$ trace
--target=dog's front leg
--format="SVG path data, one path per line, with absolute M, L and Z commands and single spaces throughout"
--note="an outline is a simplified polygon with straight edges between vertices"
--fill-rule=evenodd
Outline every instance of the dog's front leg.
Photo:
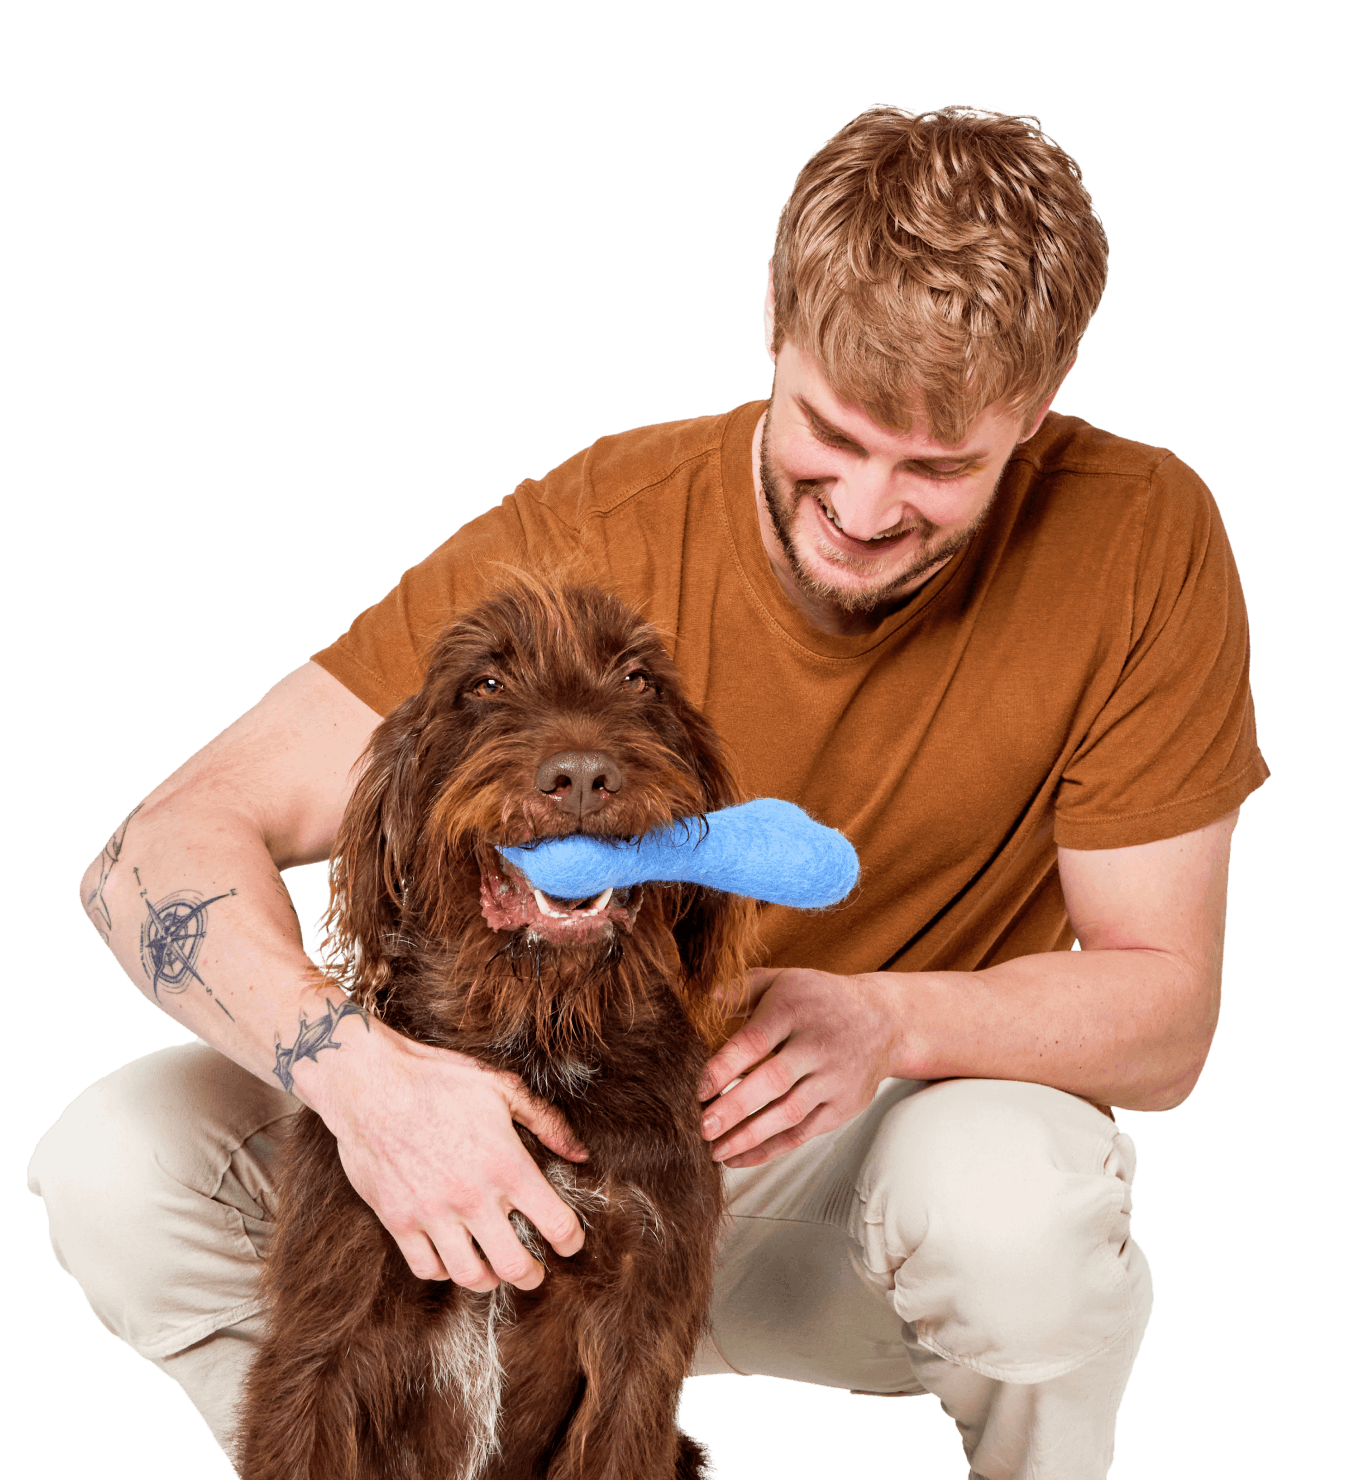
M 591 1302 L 582 1313 L 577 1333 L 578 1359 L 585 1379 L 580 1401 L 548 1473 L 548 1480 L 700 1480 L 705 1473 L 702 1449 L 677 1430 L 675 1416 L 680 1391 L 707 1310 L 707 1281 L 697 1288 L 658 1278 L 632 1281 L 621 1299 Z
M 299 1341 L 296 1331 L 267 1338 L 251 1376 L 246 1421 L 236 1462 L 244 1480 L 405 1480 L 408 1476 L 444 1480 L 477 1473 L 481 1462 L 471 1457 L 490 1441 L 468 1417 L 468 1395 L 461 1387 L 450 1392 L 442 1364 L 438 1334 L 458 1312 L 433 1317 L 413 1300 L 394 1299 L 379 1320 L 365 1312 L 325 1338 Z M 471 1326 L 486 1327 L 485 1311 L 471 1311 Z M 481 1374 L 471 1370 L 462 1381 Z
M 269 1330 L 248 1379 L 236 1459 L 245 1480 L 374 1480 L 396 1474 L 387 1461 L 407 1448 L 408 1409 L 421 1402 L 430 1363 L 430 1334 L 440 1319 L 431 1309 L 443 1301 L 411 1275 L 393 1241 L 347 1180 L 330 1133 L 311 1111 L 302 1111 L 294 1126 L 286 1153 L 291 1163 L 264 1280 L 269 1306 Z

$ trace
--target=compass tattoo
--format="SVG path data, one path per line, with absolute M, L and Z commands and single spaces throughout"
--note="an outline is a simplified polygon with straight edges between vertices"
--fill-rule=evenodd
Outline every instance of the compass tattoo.
M 285 1048 L 281 1041 L 276 1042 L 276 1064 L 274 1072 L 286 1092 L 292 1093 L 294 1083 L 292 1069 L 300 1059 L 310 1059 L 316 1063 L 321 1049 L 342 1047 L 333 1037 L 335 1028 L 342 1019 L 351 1015 L 361 1016 L 367 1032 L 369 1013 L 351 1001 L 344 1001 L 337 1007 L 326 998 L 326 1013 L 310 1024 L 304 1015 L 301 1019 L 297 1037 L 292 1048 Z
M 85 910 L 107 946 L 110 942 L 112 927 L 111 915 L 104 897 L 104 887 L 114 866 L 120 857 L 129 823 L 141 808 L 139 803 L 120 824 L 103 848 L 100 859 L 100 871 L 96 885 L 84 903 Z
M 205 900 L 194 892 L 181 892 L 152 903 L 144 887 L 140 893 L 148 914 L 141 927 L 141 960 L 157 1000 L 161 1000 L 161 989 L 176 995 L 186 990 L 191 981 L 196 981 L 229 1018 L 233 1016 L 202 978 L 196 966 L 206 932 L 208 906 L 236 894 L 235 888 Z

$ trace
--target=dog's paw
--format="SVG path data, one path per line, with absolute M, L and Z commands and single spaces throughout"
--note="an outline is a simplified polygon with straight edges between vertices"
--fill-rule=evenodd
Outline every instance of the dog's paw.
M 679 1435 L 679 1448 L 675 1458 L 675 1480 L 715 1480 L 719 1465 L 713 1464 L 713 1450 L 702 1440 L 680 1430 Z

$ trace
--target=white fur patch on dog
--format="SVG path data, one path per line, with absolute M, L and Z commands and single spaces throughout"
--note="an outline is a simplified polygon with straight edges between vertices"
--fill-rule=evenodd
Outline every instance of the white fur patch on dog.
M 613 1202 L 617 1205 L 631 1204 L 641 1223 L 643 1232 L 659 1242 L 663 1233 L 663 1221 L 652 1199 L 640 1186 L 631 1182 L 617 1183 L 610 1181 L 600 1185 L 591 1185 L 580 1180 L 576 1171 L 568 1162 L 551 1162 L 545 1169 L 545 1176 L 565 1203 L 573 1208 L 585 1228 L 589 1228 L 589 1217 Z
M 513 1288 L 503 1283 L 488 1295 L 463 1294 L 450 1308 L 446 1324 L 437 1337 L 432 1350 L 434 1391 L 461 1404 L 469 1425 L 467 1448 L 455 1480 L 475 1480 L 499 1450 L 498 1426 L 504 1376 L 498 1349 L 498 1329 L 512 1313 Z
M 575 1211 L 584 1228 L 589 1228 L 588 1211 L 594 1214 L 608 1205 L 609 1197 L 607 1190 L 603 1187 L 582 1182 L 571 1164 L 564 1161 L 552 1161 L 544 1169 L 544 1176 L 562 1200 Z

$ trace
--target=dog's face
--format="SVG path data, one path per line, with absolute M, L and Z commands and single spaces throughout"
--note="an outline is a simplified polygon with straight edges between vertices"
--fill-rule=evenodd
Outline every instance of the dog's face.
M 525 939 L 549 951 L 590 948 L 632 929 L 649 885 L 584 900 L 557 900 L 535 889 L 494 848 L 575 833 L 624 840 L 739 800 L 710 725 L 683 695 L 678 674 L 656 632 L 617 600 L 595 590 L 547 585 L 519 580 L 460 619 L 436 641 L 424 687 L 380 726 L 339 836 L 335 866 L 337 933 L 357 946 L 359 979 L 377 983 L 391 954 L 384 942 L 418 932 L 446 936 L 470 928 L 469 898 L 479 928 Z M 729 963 L 737 911 L 724 896 L 672 889 L 668 917 L 687 976 L 700 977 Z
M 607 892 L 593 899 L 563 900 L 544 895 L 495 853 L 493 846 L 579 833 L 615 839 L 631 838 L 729 801 L 733 793 L 708 725 L 684 698 L 676 672 L 656 633 L 619 603 L 596 591 L 571 588 L 549 594 L 522 586 L 487 602 L 450 630 L 436 651 L 430 674 L 450 715 L 456 754 L 432 811 L 446 836 L 475 838 L 484 919 L 497 931 L 521 930 L 548 944 L 578 944 L 630 926 L 637 907 L 635 891 Z

